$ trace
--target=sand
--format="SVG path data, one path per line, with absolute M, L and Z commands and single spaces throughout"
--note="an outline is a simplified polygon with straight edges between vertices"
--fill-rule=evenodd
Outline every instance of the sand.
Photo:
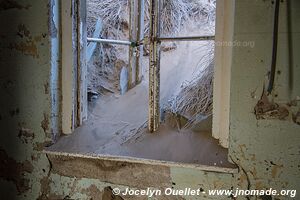
M 179 130 L 168 123 L 162 123 L 158 132 L 154 133 L 147 132 L 148 100 L 148 78 L 146 69 L 146 75 L 144 80 L 140 84 L 123 95 L 108 93 L 89 105 L 89 119 L 84 125 L 80 127 L 71 135 L 61 137 L 58 142 L 49 148 L 49 150 L 72 153 L 125 156 L 166 161 L 207 165 L 225 167 L 233 167 L 227 160 L 227 149 L 222 148 L 218 143 L 211 135 L 211 130 L 205 131 L 195 132 L 191 130 Z M 192 78 L 197 66 L 197 62 L 204 52 L 197 52 L 198 47 L 206 42 L 179 42 L 176 50 L 170 51 L 162 54 L 161 65 L 161 106 L 166 105 L 168 101 L 174 94 L 178 93 L 183 82 Z

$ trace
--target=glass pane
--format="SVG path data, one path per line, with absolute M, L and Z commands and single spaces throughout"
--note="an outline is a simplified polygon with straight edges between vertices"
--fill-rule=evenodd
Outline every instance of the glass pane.
M 191 36 L 214 35 L 215 31 L 216 7 L 216 0 L 161 0 L 160 14 L 161 32 L 161 37 L 170 37 L 181 36 L 179 37 Z

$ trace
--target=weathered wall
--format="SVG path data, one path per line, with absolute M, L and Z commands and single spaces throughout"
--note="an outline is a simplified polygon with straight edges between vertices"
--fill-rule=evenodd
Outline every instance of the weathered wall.
M 40 153 L 44 145 L 51 140 L 50 132 L 59 132 L 59 121 L 55 111 L 59 109 L 59 95 L 57 91 L 59 87 L 59 49 L 59 27 L 55 26 L 59 19 L 56 1 L 28 0 L 0 0 L 0 36 L 1 40 L 0 47 L 0 85 L 1 89 L 0 108 L 1 147 L 0 152 L 0 181 L 1 199 L 13 199 L 16 193 L 20 199 L 61 199 L 65 198 L 82 199 L 101 199 L 106 186 L 125 188 L 127 186 L 135 188 L 149 186 L 158 188 L 168 186 L 176 188 L 183 188 L 187 187 L 207 189 L 220 188 L 245 188 L 265 189 L 270 187 L 278 189 L 296 189 L 300 191 L 299 181 L 300 177 L 300 127 L 287 116 L 285 120 L 273 119 L 257 119 L 253 110 L 262 95 L 262 89 L 271 63 L 272 31 L 273 14 L 274 6 L 270 0 L 239 0 L 235 2 L 234 40 L 249 41 L 255 41 L 255 47 L 234 47 L 231 74 L 230 113 L 229 157 L 239 166 L 239 172 L 235 174 L 215 173 L 177 167 L 163 168 L 154 167 L 156 171 L 148 166 L 123 163 L 98 162 L 94 163 L 82 162 L 77 169 L 89 167 L 99 174 L 99 178 L 83 174 L 75 174 L 77 178 L 63 171 L 50 170 L 51 166 L 46 156 Z M 286 104 L 290 102 L 300 95 L 300 88 L 299 58 L 295 55 L 299 52 L 300 4 L 299 0 L 291 0 L 292 36 L 291 47 L 288 46 L 287 8 L 285 0 L 281 4 L 279 57 L 275 91 L 273 98 L 275 102 Z M 161 181 L 150 180 L 142 181 L 140 186 L 136 185 L 136 180 L 141 177 L 139 171 L 149 175 L 154 174 L 158 170 L 163 174 Z M 300 105 L 288 107 L 290 115 L 295 114 Z M 158 199 L 184 199 L 180 197 L 161 197 Z M 197 199 L 219 199 L 215 197 L 207 197 L 203 195 Z M 294 51 L 293 61 L 289 60 L 291 54 L 287 49 Z M 277 197 L 281 199 L 289 199 L 286 197 Z M 296 200 L 300 198 L 298 193 Z
M 40 152 L 45 145 L 49 144 L 52 140 L 53 135 L 50 133 L 57 133 L 59 129 L 59 121 L 55 111 L 59 110 L 59 96 L 57 93 L 59 86 L 58 78 L 59 66 L 59 45 L 58 15 L 54 14 L 58 11 L 54 1 L 42 0 L 0 0 L 0 7 L 0 79 L 1 96 L 0 101 L 0 139 L 1 143 L 0 150 L 0 192 L 1 199 L 15 199 L 16 194 L 21 199 L 37 199 L 41 194 L 46 183 L 50 165 L 46 156 Z
M 263 87 L 271 65 L 272 40 L 274 7 L 273 1 L 263 0 L 243 0 L 235 2 L 235 24 L 233 40 L 240 41 L 255 41 L 255 48 L 247 47 L 234 47 L 233 52 L 231 75 L 230 116 L 230 140 L 229 145 L 230 157 L 246 172 L 248 183 L 250 188 L 257 188 L 296 189 L 300 192 L 300 143 L 300 126 L 292 121 L 291 116 L 299 111 L 300 81 L 300 58 L 295 55 L 299 52 L 300 40 L 300 2 L 296 0 L 281 1 L 278 55 L 277 70 L 275 84 L 275 89 L 272 95 L 269 96 L 269 100 L 278 103 L 293 105 L 292 101 L 298 99 L 298 106 L 285 106 L 289 113 L 283 120 L 278 119 L 280 115 L 275 112 L 269 117 L 267 116 L 263 119 L 257 120 L 254 112 L 254 108 L 263 93 Z M 288 16 L 291 16 L 291 24 L 288 23 Z M 299 193 L 296 199 L 300 198 Z M 288 199 L 286 196 L 281 199 Z M 290 5 L 288 10 L 288 1 Z

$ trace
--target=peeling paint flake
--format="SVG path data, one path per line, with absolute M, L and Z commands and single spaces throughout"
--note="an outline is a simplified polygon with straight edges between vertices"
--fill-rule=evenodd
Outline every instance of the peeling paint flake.
M 269 100 L 267 94 L 264 92 L 262 95 L 261 99 L 259 100 L 254 109 L 255 113 L 257 119 L 275 119 L 286 120 L 289 115 L 289 111 L 284 105 L 280 105 Z
M 30 140 L 32 141 L 34 138 L 34 133 L 31 129 L 21 128 L 20 128 L 18 136 L 22 141 L 22 142 L 27 144 L 29 139 Z
M 50 90 L 49 82 L 47 82 L 44 84 L 44 88 L 45 94 L 49 94 L 49 88 Z
M 104 187 L 104 192 L 102 196 L 102 199 L 105 200 L 124 200 L 122 197 L 114 195 L 113 192 L 112 188 L 110 187 L 106 187 L 105 189 Z
M 19 43 L 13 43 L 9 45 L 10 50 L 11 49 L 15 49 L 16 51 L 20 51 L 21 53 L 25 55 L 29 55 L 35 58 L 37 58 L 39 57 L 38 52 L 37 46 L 35 42 L 31 40 L 27 40 L 26 42 L 22 41 Z
M 300 108 L 299 111 L 295 114 L 293 114 L 293 119 L 294 123 L 298 124 L 299 126 L 300 124 Z
M 18 29 L 18 33 L 16 34 L 22 38 L 25 37 L 30 38 L 31 36 L 30 37 L 30 32 L 26 27 L 24 24 L 19 24 Z
M 41 126 L 45 133 L 47 133 L 47 132 L 49 129 L 49 125 L 50 121 L 49 123 L 49 118 L 47 114 L 45 112 L 44 114 L 44 118 L 41 123 Z
M 12 181 L 15 185 L 19 194 L 21 194 L 29 190 L 30 189 L 29 180 L 24 177 L 24 173 L 31 173 L 33 172 L 33 168 L 32 164 L 28 161 L 27 160 L 21 163 L 8 156 L 5 150 L 1 149 L 0 150 L 0 178 L 4 178 L 3 179 L 8 181 Z

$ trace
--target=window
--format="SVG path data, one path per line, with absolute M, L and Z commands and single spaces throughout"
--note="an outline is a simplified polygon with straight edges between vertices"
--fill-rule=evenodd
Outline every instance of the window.
M 230 47 L 214 46 L 214 40 L 219 41 L 230 40 L 232 35 L 233 2 L 218 2 L 206 0 L 191 1 L 190 5 L 182 5 L 175 0 L 148 1 L 140 0 L 129 1 L 125 0 L 116 1 L 112 0 L 99 1 L 95 0 L 87 0 L 87 9 L 95 8 L 91 10 L 84 10 L 85 2 L 74 1 L 62 1 L 62 94 L 63 98 L 62 113 L 62 129 L 65 134 L 75 133 L 67 137 L 63 137 L 51 148 L 69 152 L 94 153 L 104 155 L 120 156 L 195 164 L 214 165 L 224 167 L 231 167 L 227 160 L 227 149 L 223 148 L 218 145 L 219 140 L 223 147 L 228 147 L 229 111 L 229 87 L 231 58 Z M 89 71 L 91 62 L 101 69 L 97 71 Z M 217 18 L 216 37 L 214 28 L 215 18 Z M 115 16 L 110 21 L 104 17 Z M 105 69 L 107 63 L 113 67 Z M 97 62 L 106 59 L 105 64 Z M 88 21 L 84 20 L 87 11 Z M 96 16 L 99 9 L 102 13 Z M 94 14 L 92 21 L 90 14 Z M 211 90 L 214 83 L 214 91 Z M 89 31 L 88 36 L 85 29 Z M 87 99 L 86 93 L 90 95 Z M 213 73 L 215 77 L 213 83 Z

